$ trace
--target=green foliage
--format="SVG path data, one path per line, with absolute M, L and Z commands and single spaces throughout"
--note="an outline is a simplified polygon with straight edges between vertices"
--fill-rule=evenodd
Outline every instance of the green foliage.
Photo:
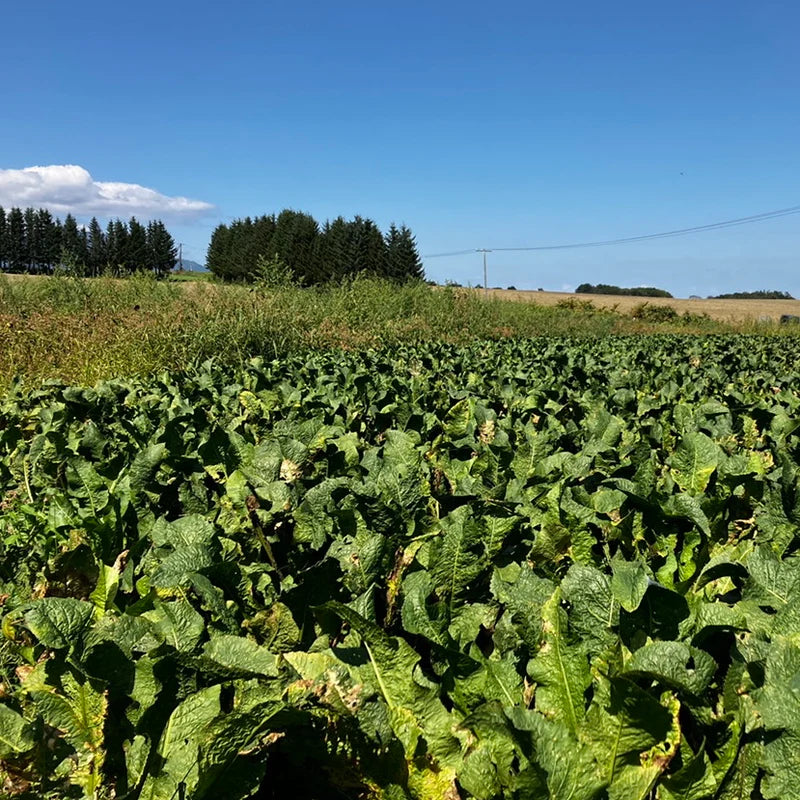
M 614 285 L 600 284 L 594 285 L 587 283 L 583 283 L 578 286 L 575 291 L 576 293 L 614 295 L 645 297 L 657 297 L 672 298 L 672 296 L 668 291 L 652 287 L 642 287 L 624 288 Z
M 665 322 L 677 320 L 679 317 L 678 313 L 672 306 L 666 305 L 656 305 L 648 302 L 644 302 L 633 308 L 630 313 L 634 318 L 642 320 L 646 322 Z
M 230 225 L 220 224 L 213 232 L 206 259 L 208 267 L 214 275 L 226 281 L 260 282 L 264 260 L 276 260 L 290 267 L 294 283 L 307 286 L 371 276 L 398 282 L 421 279 L 424 274 L 413 233 L 404 225 L 398 229 L 393 223 L 384 237 L 374 221 L 357 215 L 350 222 L 340 216 L 320 227 L 311 215 L 286 209 L 277 215 L 234 220 Z
M 797 797 L 800 732 L 800 559 L 797 555 L 800 398 L 795 394 L 800 341 L 743 337 L 612 337 L 596 340 L 547 338 L 452 345 L 420 343 L 356 351 L 310 351 L 228 367 L 210 361 L 183 371 L 81 386 L 13 386 L 0 401 L 0 587 L 4 644 L 0 650 L 0 774 L 5 792 L 22 797 L 237 798 L 295 797 L 646 800 Z
M 283 288 L 290 287 L 296 284 L 296 279 L 293 269 L 276 255 L 269 258 L 263 255 L 259 255 L 256 262 L 256 284 L 263 288 Z
M 602 313 L 602 311 L 590 301 L 570 297 L 557 301 L 556 308 L 572 311 L 587 313 Z
M 121 274 L 148 270 L 160 276 L 172 269 L 176 262 L 174 241 L 161 221 L 150 221 L 146 228 L 132 216 L 128 224 L 117 220 L 109 222 L 105 234 L 95 217 L 84 229 L 70 213 L 62 222 L 45 209 L 25 209 L 13 208 L 6 211 L 0 207 L 0 271 L 35 274 L 58 274 L 85 277 L 98 277 L 108 270 Z
M 770 290 L 758 290 L 747 292 L 735 292 L 722 294 L 710 297 L 710 299 L 771 299 L 790 300 L 794 299 L 792 295 L 786 291 Z
M 732 325 L 708 320 L 690 322 L 685 315 L 673 323 L 645 323 L 609 310 L 580 311 L 484 297 L 482 292 L 451 287 L 431 287 L 420 281 L 395 282 L 363 276 L 315 287 L 288 286 L 263 292 L 244 286 L 206 281 L 168 283 L 138 272 L 123 281 L 108 277 L 90 279 L 71 276 L 0 277 L 0 383 L 7 385 L 17 375 L 33 380 L 55 378 L 84 383 L 121 375 L 148 374 L 165 369 L 184 369 L 212 357 L 234 364 L 246 363 L 254 354 L 282 355 L 315 347 L 370 348 L 418 341 L 464 343 L 480 338 L 493 339 L 553 335 L 575 335 L 583 338 L 644 331 L 715 332 L 736 330 Z M 776 327 L 771 333 L 790 334 L 789 329 Z

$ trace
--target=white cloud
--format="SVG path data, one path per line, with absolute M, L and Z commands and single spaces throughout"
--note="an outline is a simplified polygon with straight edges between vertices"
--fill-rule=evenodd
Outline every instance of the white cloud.
M 85 168 L 75 165 L 30 166 L 22 169 L 0 169 L 0 207 L 45 207 L 56 213 L 69 213 L 82 216 L 124 217 L 134 215 L 186 219 L 200 217 L 213 210 L 214 206 L 205 202 L 178 196 L 168 196 L 141 185 L 121 182 L 96 181 Z

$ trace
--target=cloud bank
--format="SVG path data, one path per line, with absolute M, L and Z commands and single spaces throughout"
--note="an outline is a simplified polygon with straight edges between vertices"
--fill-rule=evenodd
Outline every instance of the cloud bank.
M 168 196 L 138 184 L 118 182 L 96 181 L 85 168 L 75 165 L 30 166 L 22 169 L 0 169 L 0 207 L 42 207 L 61 214 L 71 213 L 77 216 L 127 217 L 132 215 L 161 217 L 186 220 L 200 217 L 213 210 L 214 206 L 208 203 L 179 196 Z

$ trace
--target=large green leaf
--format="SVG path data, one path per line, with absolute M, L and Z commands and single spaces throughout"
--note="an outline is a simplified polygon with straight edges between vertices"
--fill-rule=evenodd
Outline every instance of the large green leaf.
M 199 643 L 205 630 L 205 623 L 202 617 L 187 600 L 182 598 L 174 601 L 157 603 L 152 611 L 145 612 L 142 616 L 151 622 L 156 633 L 165 643 L 179 652 L 186 653 L 192 652 Z
M 569 622 L 570 628 L 581 636 L 593 650 L 601 650 L 616 638 L 612 629 L 619 625 L 619 601 L 615 599 L 608 576 L 596 568 L 582 565 L 573 564 L 560 584 L 563 598 L 570 604 Z
M 35 740 L 32 728 L 29 722 L 17 712 L 5 704 L 0 704 L 0 758 L 3 758 L 28 751 L 34 746 Z
M 717 467 L 719 459 L 719 447 L 705 433 L 686 433 L 671 459 L 672 473 L 676 482 L 682 490 L 692 495 L 702 494 L 708 485 L 709 479 Z
M 624 610 L 631 612 L 637 609 L 645 594 L 649 584 L 649 580 L 645 565 L 641 561 L 627 562 L 616 559 L 611 561 L 613 576 L 611 582 L 611 590 L 614 598 Z
M 582 646 L 569 644 L 567 637 L 567 615 L 561 607 L 561 592 L 558 588 L 542 608 L 542 645 L 535 657 L 528 665 L 528 675 L 537 684 L 535 696 L 536 709 L 547 717 L 558 720 L 576 737 L 585 714 L 585 701 L 584 694 L 591 681 L 586 651 Z
M 106 693 L 93 688 L 87 680 L 75 677 L 69 670 L 60 677 L 60 687 L 32 690 L 31 697 L 44 721 L 53 728 L 74 748 L 75 756 L 69 771 L 69 781 L 82 788 L 89 797 L 93 797 L 102 783 L 102 770 L 106 753 L 104 747 L 104 730 L 108 705 Z
M 713 677 L 717 666 L 713 658 L 704 651 L 681 642 L 657 641 L 646 645 L 634 653 L 625 670 L 631 677 L 642 676 L 660 681 L 667 686 L 696 695 L 700 694 L 707 688 Z
M 606 783 L 590 749 L 580 745 L 563 722 L 547 719 L 537 712 L 516 708 L 505 711 L 518 737 L 523 733 L 528 733 L 533 744 L 536 761 L 546 773 L 549 800 L 561 800 L 566 797 L 575 800 L 593 800 L 601 795 Z
M 622 799 L 627 796 L 632 800 L 643 800 L 648 796 L 653 785 L 668 763 L 666 758 L 659 760 L 648 757 L 648 752 L 660 745 L 665 753 L 669 751 L 669 740 L 673 734 L 673 717 L 670 711 L 650 694 L 637 687 L 634 683 L 623 678 L 609 680 L 602 678 L 594 684 L 594 697 L 580 736 L 591 746 L 601 771 L 609 785 L 609 796 Z
M 72 598 L 62 598 L 50 597 L 33 602 L 23 616 L 25 624 L 34 636 L 46 647 L 58 649 L 71 647 L 79 641 L 88 628 L 94 616 L 94 607 L 89 603 Z
M 347 622 L 360 634 L 369 662 L 368 671 L 360 670 L 359 675 L 375 684 L 388 709 L 388 716 L 392 729 L 409 757 L 414 754 L 420 739 L 424 739 L 428 753 L 443 767 L 454 768 L 460 747 L 453 731 L 454 721 L 440 701 L 435 690 L 423 686 L 415 677 L 415 668 L 421 658 L 403 639 L 391 637 L 350 608 L 335 601 L 323 606 Z
M 157 751 L 159 758 L 157 771 L 147 774 L 140 795 L 141 800 L 171 800 L 182 795 L 191 797 L 200 779 L 200 747 L 208 728 L 221 713 L 220 698 L 221 687 L 217 685 L 200 690 L 186 698 L 171 714 L 158 744 Z
M 435 543 L 429 569 L 437 590 L 442 598 L 447 600 L 451 614 L 463 603 L 473 581 L 477 579 L 486 566 L 483 554 L 484 533 L 483 528 L 467 506 L 462 506 L 441 520 L 442 535 Z
M 248 639 L 233 635 L 219 635 L 212 638 L 204 647 L 202 660 L 205 668 L 233 677 L 245 677 L 253 675 L 261 675 L 275 678 L 278 674 L 278 658 L 267 649 Z

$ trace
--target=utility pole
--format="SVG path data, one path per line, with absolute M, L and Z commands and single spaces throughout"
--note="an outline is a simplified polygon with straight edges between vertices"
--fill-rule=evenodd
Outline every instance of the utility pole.
M 484 290 L 485 296 L 488 296 L 488 289 L 487 266 L 487 252 L 494 252 L 490 249 L 479 249 L 475 252 L 483 253 L 483 262 L 484 284 Z
M 178 243 L 179 252 L 178 259 L 178 267 L 179 271 L 183 271 L 182 255 L 182 251 L 183 243 Z

